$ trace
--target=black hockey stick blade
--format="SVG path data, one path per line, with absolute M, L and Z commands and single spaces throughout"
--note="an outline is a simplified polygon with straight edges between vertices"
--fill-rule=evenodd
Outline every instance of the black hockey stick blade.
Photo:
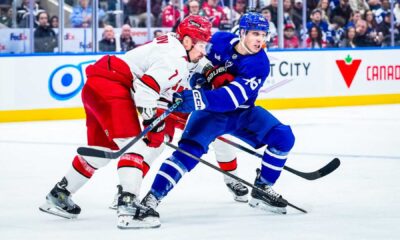
M 310 172 L 302 172 L 294 169 L 287 166 L 284 166 L 284 169 L 292 173 L 308 180 L 315 180 L 323 177 L 329 174 L 337 169 L 340 165 L 340 160 L 337 158 L 335 158 L 332 160 L 326 165 L 320 169 L 316 171 Z
M 308 180 L 315 180 L 325 176 L 329 174 L 335 170 L 340 166 L 340 160 L 337 158 L 335 158 L 326 165 L 318 170 L 311 172 L 303 172 L 299 171 L 287 166 L 284 166 L 283 169 L 288 171 L 298 176 Z M 239 144 L 223 137 L 218 137 L 218 139 L 235 147 L 239 149 L 257 157 L 262 158 L 262 155 L 255 151 Z
M 222 170 L 218 167 L 184 150 L 168 142 L 165 142 L 166 145 L 174 149 L 191 158 L 196 160 L 205 165 L 213 169 L 238 181 L 251 188 L 255 189 L 264 194 L 268 194 L 265 191 L 251 183 L 239 177 L 228 172 Z M 304 213 L 307 213 L 307 211 L 292 204 L 286 201 L 287 205 L 300 211 Z
M 80 155 L 85 156 L 89 156 L 102 158 L 115 159 L 119 157 L 125 153 L 128 149 L 142 138 L 150 131 L 162 121 L 171 113 L 177 108 L 182 101 L 178 100 L 162 114 L 158 117 L 146 128 L 137 136 L 131 140 L 128 144 L 121 149 L 117 151 L 107 151 L 99 149 L 88 147 L 79 147 L 76 152 Z

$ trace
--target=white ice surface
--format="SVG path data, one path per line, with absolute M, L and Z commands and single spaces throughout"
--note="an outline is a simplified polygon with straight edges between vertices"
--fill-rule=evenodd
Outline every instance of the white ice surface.
M 234 202 L 224 184 L 220 173 L 204 165 L 200 165 L 183 179 L 177 187 L 167 196 L 158 209 L 161 215 L 162 226 L 158 229 L 142 230 L 117 230 L 115 212 L 108 209 L 116 188 L 117 178 L 115 161 L 98 171 L 88 184 L 75 194 L 73 200 L 82 207 L 82 213 L 77 220 L 67 220 L 40 212 L 37 207 L 42 204 L 47 193 L 69 168 L 77 147 L 85 143 L 85 120 L 14 123 L 0 124 L 0 240 L 23 239 L 69 239 L 119 239 L 143 240 L 148 239 L 194 239 L 246 239 L 250 240 L 269 239 L 400 239 L 400 151 L 400 105 L 376 106 L 272 111 L 281 121 L 291 125 L 296 136 L 296 143 L 287 165 L 298 170 L 311 171 L 318 169 L 335 157 L 340 157 L 342 164 L 338 170 L 320 180 L 308 181 L 284 171 L 274 189 L 292 203 L 308 210 L 308 215 L 289 208 L 286 216 L 265 213 L 251 208 L 246 204 Z M 256 168 L 260 163 L 259 159 L 239 151 L 238 156 L 240 176 L 253 183 Z M 169 148 L 156 162 L 143 184 L 142 194 L 146 193 L 162 160 L 169 156 L 172 152 Z M 213 152 L 203 157 L 215 164 Z

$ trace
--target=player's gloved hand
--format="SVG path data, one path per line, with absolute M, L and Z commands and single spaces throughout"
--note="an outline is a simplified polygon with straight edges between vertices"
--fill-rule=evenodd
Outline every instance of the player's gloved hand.
M 208 102 L 203 90 L 202 89 L 199 89 L 195 90 L 185 90 L 179 93 L 177 92 L 173 94 L 173 101 L 176 102 L 180 100 L 181 104 L 175 109 L 176 112 L 180 112 L 189 113 L 196 110 L 201 110 L 205 109 L 208 105 Z
M 233 81 L 235 77 L 231 74 L 227 72 L 227 69 L 223 66 L 221 67 L 215 67 L 207 72 L 206 73 L 207 78 L 207 82 L 211 84 L 213 89 L 215 89 L 228 84 Z
M 189 80 L 189 83 L 192 89 L 199 88 L 197 87 L 201 86 L 207 82 L 206 78 L 203 74 L 199 73 L 194 73 Z
M 143 140 L 149 147 L 157 148 L 164 142 L 165 130 L 165 123 L 166 122 L 162 121 L 150 131 L 147 133 Z M 146 120 L 143 121 L 143 125 L 145 128 L 149 126 L 156 118 L 156 116 L 155 115 L 152 119 Z

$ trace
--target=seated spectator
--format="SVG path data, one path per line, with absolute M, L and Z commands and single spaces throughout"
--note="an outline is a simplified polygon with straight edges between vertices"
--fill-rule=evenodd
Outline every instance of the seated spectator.
M 78 5 L 73 8 L 70 18 L 71 23 L 72 27 L 79 28 L 86 28 L 91 27 L 92 21 L 92 13 L 93 11 L 91 5 L 89 5 L 89 0 L 79 0 L 79 1 Z M 105 14 L 103 10 L 99 9 L 98 13 L 98 17 L 99 21 L 104 18 Z
M 114 29 L 111 25 L 107 25 L 104 27 L 103 38 L 100 42 L 99 40 L 99 51 L 102 52 L 115 52 L 116 50 L 116 43 Z
M 12 8 L 4 8 L 6 9 L 2 9 L 0 13 L 0 23 L 9 28 L 13 27 L 12 26 Z
M 375 16 L 373 12 L 371 10 L 367 10 L 365 14 L 364 19 L 367 23 L 367 32 L 375 31 L 377 27 L 378 24 L 376 22 Z
M 295 28 L 294 24 L 286 24 L 284 28 L 284 48 L 291 49 L 300 47 L 300 43 L 298 38 L 295 33 Z M 278 47 L 278 38 L 275 38 L 274 41 L 274 46 Z
M 338 47 L 341 40 L 342 40 L 345 33 L 344 24 L 345 24 L 345 20 L 340 16 L 336 16 L 332 19 L 332 22 L 329 26 L 328 31 L 326 34 L 326 40 L 329 47 Z
M 339 16 L 344 17 L 342 18 L 346 20 L 346 22 L 345 24 L 347 25 L 349 20 L 351 16 L 352 10 L 349 4 L 349 0 L 340 0 L 340 4 L 333 9 L 330 18 L 331 16 L 331 20 L 332 20 L 334 16 Z
M 368 3 L 370 7 L 370 9 L 374 14 L 376 23 L 379 24 L 383 21 L 384 15 L 384 11 L 381 5 L 381 4 L 380 0 L 368 0 Z
M 169 4 L 163 9 L 162 14 L 162 27 L 172 27 L 177 23 L 180 18 L 180 12 L 179 10 L 180 0 L 171 0 Z
M 355 45 L 354 41 L 356 34 L 356 32 L 355 27 L 351 27 L 353 26 L 349 27 L 348 27 L 345 33 L 344 39 L 339 43 L 339 47 L 344 48 L 354 48 L 356 47 L 356 43 Z
M 322 14 L 321 10 L 317 8 L 313 10 L 310 17 L 311 19 L 311 21 L 307 23 L 307 30 L 310 31 L 313 26 L 317 26 L 323 33 L 326 33 L 328 30 L 328 23 L 322 19 Z
M 357 21 L 356 26 L 356 36 L 354 40 L 355 45 L 358 47 L 375 47 L 380 46 L 383 39 L 383 38 L 382 34 L 376 34 L 376 32 L 372 32 L 368 34 L 367 30 L 367 24 L 365 20 L 361 19 Z
M 23 0 L 20 7 L 17 8 L 17 23 L 18 27 L 22 28 L 26 28 L 30 26 L 30 22 L 29 24 L 30 18 L 30 5 L 29 0 Z M 38 19 L 37 18 L 38 13 L 46 11 L 36 2 L 33 5 L 33 10 L 34 20 Z M 38 25 L 37 21 L 34 22 L 34 27 L 37 27 Z
M 383 37 L 383 43 L 382 41 L 383 46 L 390 46 L 391 44 L 391 12 L 387 12 L 385 15 L 384 19 L 377 27 L 377 31 L 379 35 L 380 32 Z M 394 26 L 394 37 L 398 39 L 400 27 L 400 23 L 395 23 Z
M 370 9 L 368 4 L 366 0 L 350 0 L 349 3 L 350 6 L 353 11 L 358 11 L 362 14 L 360 15 L 364 15 L 366 11 Z
M 153 38 L 156 38 L 161 36 L 165 34 L 160 30 L 158 29 L 159 30 L 155 30 L 153 33 Z
M 52 16 L 50 19 L 50 27 L 54 29 L 58 29 L 59 25 L 59 21 L 58 16 Z
M 274 39 L 277 35 L 277 29 L 273 21 L 272 20 L 272 16 L 270 10 L 268 8 L 264 8 L 261 10 L 261 14 L 268 20 L 269 24 L 269 33 L 271 41 L 275 40 Z
M 321 19 L 328 23 L 329 24 L 331 23 L 330 19 L 331 13 L 331 8 L 329 6 L 329 0 L 320 0 L 320 1 L 317 6 L 317 8 L 321 10 Z
M 124 23 L 126 23 L 133 27 L 147 27 L 147 0 L 124 0 L 124 17 L 125 15 Z M 161 6 L 163 1 L 159 0 L 151 0 L 151 9 L 150 22 L 151 26 L 157 26 L 155 27 L 161 26 L 160 20 L 160 16 L 162 11 Z
M 296 29 L 299 33 L 300 31 L 303 27 L 303 4 L 303 0 L 295 0 L 291 12 L 293 23 L 295 24 L 296 28 Z M 306 16 L 310 15 L 307 12 Z
M 37 20 L 39 23 L 37 28 L 35 29 L 34 34 L 34 51 L 38 53 L 39 52 L 54 52 L 54 50 L 58 45 L 57 37 L 53 29 L 49 27 L 48 20 L 48 15 L 46 12 L 42 12 L 37 15 Z
M 136 45 L 132 38 L 131 33 L 131 29 L 129 25 L 128 24 L 124 24 L 121 29 L 120 42 L 121 51 L 125 52 L 135 48 L 136 46 Z
M 361 13 L 357 10 L 355 11 L 353 11 L 351 15 L 351 17 L 348 22 L 346 26 L 346 28 L 351 27 L 349 26 L 355 27 L 356 22 L 360 19 L 362 18 L 361 15 Z
M 225 13 L 224 12 L 222 7 L 218 5 L 218 0 L 208 0 L 203 2 L 202 9 L 204 10 L 205 14 L 205 16 L 209 19 L 212 24 L 213 27 L 220 27 L 221 23 L 226 22 L 227 22 L 227 17 Z
M 236 0 L 236 2 L 234 5 L 234 10 L 233 8 L 231 12 L 229 8 L 228 7 L 229 14 L 225 14 L 227 15 L 231 15 L 229 19 L 231 19 L 234 26 L 235 25 L 238 23 L 238 22 L 240 18 L 246 11 L 247 6 L 246 1 L 247 0 Z M 233 12 L 232 13 L 232 14 L 229 13 Z
M 306 40 L 306 48 L 316 49 L 319 48 L 326 48 L 327 45 L 324 39 L 323 40 L 323 35 L 321 30 L 319 27 L 315 26 L 313 26 L 309 31 L 309 36 Z

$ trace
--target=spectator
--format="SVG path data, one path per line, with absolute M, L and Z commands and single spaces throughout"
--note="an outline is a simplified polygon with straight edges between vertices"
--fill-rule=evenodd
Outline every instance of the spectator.
M 30 25 L 29 20 L 30 22 L 30 16 L 29 18 L 30 13 L 30 9 L 29 7 L 30 5 L 29 0 L 23 0 L 20 7 L 17 8 L 17 23 L 18 27 L 23 28 L 29 27 Z M 44 9 L 40 7 L 40 5 L 36 2 L 34 2 L 33 7 L 33 12 L 34 18 L 36 21 L 38 13 L 46 11 Z M 38 25 L 38 24 L 35 20 L 34 25 L 35 29 Z
M 303 0 L 295 0 L 294 2 L 294 6 L 292 7 L 291 14 L 294 25 L 295 24 L 297 32 L 299 32 L 302 30 L 303 26 Z M 310 15 L 307 12 L 306 16 Z
M 217 27 L 218 28 L 222 22 L 227 22 L 227 17 L 224 12 L 222 7 L 218 5 L 218 0 L 208 0 L 203 3 L 202 8 L 204 10 L 205 14 L 205 16 L 209 19 L 212 24 L 213 27 Z
M 371 32 L 369 35 L 367 32 L 367 22 L 364 20 L 360 19 L 356 24 L 356 38 L 355 36 L 354 42 L 357 47 L 373 47 L 380 46 L 383 39 L 383 36 L 380 34 L 376 34 L 375 32 Z
M 173 27 L 177 23 L 180 18 L 180 12 L 179 10 L 180 0 L 170 0 L 170 1 L 169 5 L 165 7 L 162 11 L 162 27 Z
M 54 52 L 54 50 L 57 46 L 58 44 L 57 37 L 53 29 L 49 27 L 48 20 L 48 14 L 45 12 L 40 12 L 37 16 L 37 20 L 39 23 L 37 28 L 35 29 L 34 34 L 34 51 L 37 52 Z
M 362 14 L 360 15 L 364 15 L 366 11 L 370 9 L 368 3 L 367 4 L 366 0 L 350 0 L 349 3 L 350 6 L 353 11 L 358 11 Z
M 334 16 L 340 16 L 344 18 L 346 22 L 345 24 L 347 25 L 349 20 L 351 16 L 352 10 L 350 7 L 349 2 L 349 0 L 340 0 L 340 4 L 333 9 L 330 17 L 331 19 L 331 21 Z
M 284 24 L 293 24 L 292 13 L 292 4 L 291 0 L 284 0 L 283 2 L 283 6 Z
M 286 24 L 284 28 L 284 48 L 291 49 L 300 47 L 300 43 L 298 38 L 295 33 L 295 28 L 294 24 Z M 278 46 L 278 38 L 275 38 L 274 41 L 274 46 Z
M 269 6 L 267 6 L 267 8 L 270 12 L 271 16 L 271 20 L 275 25 L 276 26 L 277 26 L 277 22 L 278 6 L 278 0 L 271 0 L 271 2 Z
M 313 26 L 309 31 L 309 36 L 306 40 L 306 47 L 309 48 L 313 49 L 322 48 L 326 48 L 326 43 L 323 39 L 323 37 L 321 29 L 317 26 Z
M 374 13 L 375 19 L 377 24 L 379 24 L 383 21 L 384 15 L 384 11 L 380 3 L 380 0 L 368 0 L 368 3 L 372 12 Z
M 147 27 L 147 0 L 125 0 L 126 4 L 124 6 L 124 12 L 125 18 L 124 22 L 134 27 Z M 159 0 L 151 0 L 151 9 L 150 22 L 151 26 L 162 26 L 159 23 L 159 17 L 162 11 L 161 6 L 163 1 Z
M 348 27 L 345 33 L 345 35 L 344 39 L 340 42 L 339 47 L 344 48 L 354 48 L 356 47 L 356 43 L 355 45 L 354 41 L 356 34 L 356 32 L 355 27 L 351 26 L 349 27 Z
M 1 9 L 0 18 L 0 23 L 9 28 L 13 27 L 12 26 L 12 8 L 4 8 L 6 9 Z
M 361 13 L 357 10 L 355 11 L 353 11 L 351 15 L 351 17 L 348 22 L 346 26 L 346 28 L 351 27 L 349 26 L 355 27 L 356 22 L 360 19 L 361 19 Z
M 161 36 L 165 34 L 160 30 L 158 29 L 159 30 L 155 30 L 153 33 L 153 38 L 156 38 Z
M 328 44 L 328 46 L 333 47 L 338 47 L 340 43 L 341 39 L 342 40 L 345 33 L 344 27 L 345 21 L 341 16 L 336 16 L 332 19 L 332 23 L 329 26 L 328 31 L 326 34 L 326 40 Z
M 54 29 L 58 29 L 59 25 L 59 20 L 58 16 L 52 16 L 50 19 L 50 27 Z
M 92 8 L 89 4 L 89 0 L 79 0 L 79 4 L 73 8 L 70 18 L 71 23 L 72 27 L 79 28 L 86 28 L 91 27 L 92 21 Z M 99 22 L 103 19 L 105 15 L 104 11 L 100 8 L 98 12 L 98 18 L 100 19 Z
M 367 32 L 370 32 L 376 30 L 377 26 L 377 25 L 374 13 L 373 14 L 372 10 L 367 10 L 365 14 L 364 18 L 367 23 Z
M 311 27 L 316 26 L 322 30 L 324 34 L 328 31 L 328 23 L 322 19 L 322 14 L 321 10 L 317 8 L 318 9 L 314 9 L 311 14 L 311 21 L 307 23 L 307 30 L 310 31 Z
M 121 29 L 120 42 L 121 51 L 124 52 L 128 51 L 135 48 L 136 46 L 136 45 L 132 38 L 131 33 L 131 28 L 128 24 L 124 24 Z
M 261 10 L 261 14 L 269 21 L 269 35 L 272 42 L 277 35 L 277 30 L 275 25 L 271 20 L 271 13 L 269 9 L 268 8 L 264 8 Z
M 321 19 L 328 23 L 328 24 L 331 23 L 330 18 L 331 14 L 331 10 L 329 6 L 329 0 L 320 0 L 320 1 L 317 6 L 317 8 L 321 10 Z
M 197 0 L 189 0 L 187 4 L 185 5 L 184 6 L 184 13 L 186 14 L 185 17 L 189 16 L 190 15 L 196 15 L 205 16 L 205 15 L 204 11 L 200 9 L 200 2 Z M 174 26 L 173 25 L 172 32 L 176 32 L 176 29 L 180 22 L 180 19 L 178 19 L 178 20 Z
M 115 52 L 116 50 L 116 43 L 114 29 L 111 25 L 107 25 L 104 27 L 103 38 L 100 42 L 99 40 L 99 51 L 102 52 Z
M 232 19 L 233 26 L 234 25 L 238 24 L 240 18 L 246 11 L 247 3 L 246 5 L 246 0 L 236 0 L 236 2 L 234 6 L 234 10 L 233 8 L 231 12 L 229 8 L 229 13 L 232 12 L 230 19 Z
M 390 11 L 385 14 L 384 21 L 382 21 L 377 27 L 377 32 L 383 36 L 383 43 L 382 41 L 383 46 L 390 46 L 391 44 L 391 13 Z M 398 38 L 400 26 L 400 23 L 395 23 L 394 26 L 394 32 L 395 38 Z

